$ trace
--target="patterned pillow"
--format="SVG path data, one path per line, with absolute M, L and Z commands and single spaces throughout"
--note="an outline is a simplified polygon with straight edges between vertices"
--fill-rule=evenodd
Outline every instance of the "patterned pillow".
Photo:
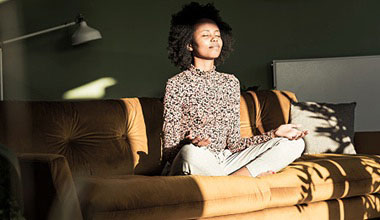
M 352 141 L 354 136 L 354 114 L 356 103 L 348 103 L 334 104 L 310 102 L 293 102 L 291 105 L 291 116 L 290 114 L 291 123 L 296 124 L 301 124 L 303 129 L 309 129 L 309 134 L 304 137 L 306 146 L 304 154 L 329 153 L 356 154 Z

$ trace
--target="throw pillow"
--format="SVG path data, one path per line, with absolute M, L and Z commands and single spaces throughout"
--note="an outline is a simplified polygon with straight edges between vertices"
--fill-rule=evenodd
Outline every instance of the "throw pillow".
M 303 129 L 309 129 L 309 134 L 304 137 L 305 145 L 305 154 L 329 153 L 356 154 L 352 141 L 354 136 L 354 114 L 356 103 L 348 103 L 334 104 L 310 102 L 292 102 L 290 119 L 292 124 L 301 124 Z

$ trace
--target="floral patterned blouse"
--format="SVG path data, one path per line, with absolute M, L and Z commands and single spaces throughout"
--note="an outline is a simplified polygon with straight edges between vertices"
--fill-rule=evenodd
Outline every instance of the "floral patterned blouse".
M 240 84 L 238 79 L 232 74 L 221 73 L 216 71 L 215 67 L 209 71 L 203 71 L 192 66 L 188 69 L 170 78 L 167 82 L 165 92 L 164 101 L 163 143 L 164 147 L 163 152 L 164 160 L 172 162 L 183 145 L 183 140 L 191 130 L 193 137 L 200 136 L 204 138 L 210 137 L 211 142 L 207 147 L 211 152 L 217 154 L 227 148 L 233 153 L 241 151 L 247 148 L 270 140 L 273 136 L 273 130 L 263 134 L 243 139 L 240 135 Z

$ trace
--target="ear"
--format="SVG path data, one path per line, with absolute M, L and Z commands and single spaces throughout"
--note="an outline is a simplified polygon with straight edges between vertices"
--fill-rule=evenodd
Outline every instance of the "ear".
M 187 44 L 186 48 L 187 48 L 188 51 L 193 51 L 193 47 L 192 44 Z

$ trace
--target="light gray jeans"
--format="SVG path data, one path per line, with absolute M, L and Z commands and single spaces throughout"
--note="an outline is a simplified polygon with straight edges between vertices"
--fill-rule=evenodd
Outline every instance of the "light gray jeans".
M 294 140 L 292 141 L 285 138 L 273 138 L 267 142 L 247 148 L 242 151 L 234 153 L 226 149 L 216 155 L 210 151 L 205 147 L 199 147 L 192 144 L 188 144 L 183 146 L 175 158 L 172 165 L 167 164 L 163 172 L 163 175 L 193 175 L 216 176 L 226 176 L 236 171 L 245 166 L 247 167 L 252 177 L 254 177 L 264 172 L 271 171 L 277 172 L 285 167 L 301 156 L 305 146 L 303 139 Z

